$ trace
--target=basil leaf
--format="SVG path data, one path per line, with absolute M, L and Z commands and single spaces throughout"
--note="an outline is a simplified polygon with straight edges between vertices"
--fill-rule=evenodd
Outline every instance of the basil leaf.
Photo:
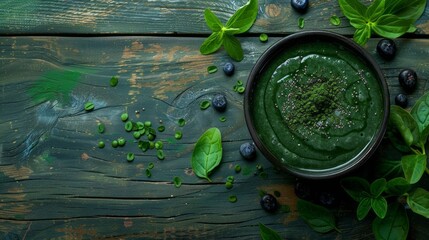
M 421 135 L 421 139 L 423 146 L 426 141 L 429 134 L 429 92 L 428 92 L 418 99 L 417 101 L 411 110 L 411 114 L 414 119 L 415 119 L 417 124 L 419 128 L 419 131 Z
M 297 203 L 297 207 L 300 217 L 314 230 L 321 233 L 325 233 L 335 229 L 335 230 L 340 231 L 336 227 L 335 222 L 335 218 L 331 211 L 323 207 L 301 199 L 298 199 Z
M 262 239 L 263 240 L 280 240 L 282 239 L 277 232 L 267 227 L 263 224 L 260 223 L 259 225 L 260 235 Z
M 365 24 L 364 27 L 357 29 L 356 30 L 353 37 L 354 41 L 360 45 L 365 45 L 370 37 L 371 35 L 371 29 L 370 25 Z
M 406 240 L 408 235 L 409 225 L 408 218 L 405 210 L 403 206 L 398 203 L 394 203 L 390 205 L 389 204 L 387 213 L 384 219 L 379 218 L 375 218 L 372 224 L 372 229 L 375 236 L 376 240 Z
M 227 29 L 228 28 L 237 28 L 240 30 L 236 33 L 243 33 L 250 29 L 256 19 L 258 11 L 258 1 L 256 0 L 250 0 L 247 4 L 238 9 L 231 17 L 226 24 Z
M 372 28 L 374 32 L 381 36 L 388 38 L 395 38 L 399 37 L 407 32 L 413 22 L 412 20 L 400 18 L 398 16 L 390 14 L 386 14 L 388 15 L 383 15 L 379 17 L 377 21 L 373 24 Z
M 218 128 L 211 128 L 204 132 L 198 140 L 193 151 L 192 156 L 192 168 L 195 174 L 199 177 L 204 178 L 210 181 L 209 176 L 212 171 L 220 164 L 222 157 L 222 150 L 221 133 Z
M 207 25 L 212 31 L 217 32 L 222 30 L 223 25 L 219 19 L 209 8 L 205 9 L 204 16 Z
M 386 185 L 387 183 L 386 179 L 382 178 L 378 179 L 376 179 L 370 186 L 370 190 L 372 197 L 376 198 L 380 196 L 382 192 L 386 189 Z
M 341 180 L 341 185 L 342 187 L 348 194 L 353 199 L 358 202 L 360 202 L 364 197 L 362 193 L 364 192 L 369 193 L 370 191 L 370 185 L 367 180 L 359 177 L 348 177 Z
M 401 177 L 397 177 L 397 178 L 392 179 L 387 182 L 386 188 L 385 192 L 390 195 L 395 196 L 400 196 L 404 194 L 410 190 L 411 186 L 405 178 Z
M 366 24 L 365 20 L 365 16 L 367 9 L 368 8 L 364 5 L 358 0 L 339 0 L 339 4 L 342 11 L 345 16 L 350 20 L 350 24 L 355 28 L 360 29 Z
M 389 121 L 398 129 L 404 140 L 407 145 L 410 146 L 419 142 L 419 132 L 417 124 L 413 117 L 407 111 L 400 107 L 395 105 L 392 105 L 390 109 L 391 110 L 389 118 Z
M 363 198 L 359 203 L 358 207 L 356 212 L 358 220 L 363 220 L 368 214 L 371 208 L 371 198 Z
M 385 198 L 381 196 L 380 196 L 376 198 L 371 198 L 371 206 L 373 210 L 379 218 L 383 219 L 385 216 L 387 212 L 387 202 Z
M 423 175 L 425 171 L 427 163 L 427 156 L 424 154 L 419 154 L 417 155 L 411 155 L 403 156 L 401 159 L 401 163 L 403 171 L 404 171 L 405 179 L 411 184 L 417 183 Z
M 235 61 L 240 61 L 243 59 L 244 55 L 243 50 L 241 46 L 241 44 L 237 38 L 231 35 L 224 35 L 224 40 L 223 44 L 226 51 L 232 59 L 237 60 Z
M 412 211 L 427 218 L 429 218 L 429 192 L 424 189 L 420 188 L 418 188 L 408 196 L 407 201 L 407 202 L 410 207 Z
M 373 22 L 377 20 L 383 13 L 385 9 L 385 0 L 375 0 L 368 8 L 365 14 L 366 17 L 368 21 Z
M 398 16 L 398 17 L 412 20 L 413 22 L 417 20 L 423 13 L 425 9 L 427 0 L 395 0 L 393 1 L 386 1 L 385 6 L 385 14 L 392 14 Z
M 213 32 L 203 43 L 200 48 L 200 53 L 204 55 L 207 55 L 212 53 L 218 50 L 222 45 L 222 32 Z

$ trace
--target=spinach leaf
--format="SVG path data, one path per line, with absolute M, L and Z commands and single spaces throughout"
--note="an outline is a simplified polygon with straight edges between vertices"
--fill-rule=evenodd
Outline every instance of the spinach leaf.
M 370 188 L 370 192 L 372 197 L 376 198 L 380 196 L 382 192 L 386 189 L 386 185 L 387 183 L 386 179 L 382 178 L 378 179 L 376 179 L 372 184 L 371 182 Z
M 407 202 L 410 207 L 412 211 L 423 216 L 427 218 L 429 218 L 429 192 L 424 189 L 418 187 L 415 191 L 408 195 Z
M 331 211 L 323 207 L 304 200 L 299 199 L 297 203 L 297 207 L 300 217 L 314 230 L 321 233 L 325 233 L 334 230 L 339 231 L 336 226 L 335 218 Z
M 191 162 L 194 173 L 199 177 L 207 179 L 209 181 L 211 181 L 209 177 L 210 173 L 220 164 L 222 157 L 222 150 L 221 133 L 218 128 L 211 128 L 204 132 L 198 140 L 193 151 L 192 158 Z
M 392 179 L 387 182 L 386 188 L 385 192 L 390 195 L 395 196 L 400 196 L 404 194 L 410 190 L 411 186 L 405 178 L 401 177 L 397 177 L 397 178 Z
M 429 92 L 428 92 L 418 99 L 417 101 L 411 110 L 411 114 L 416 121 L 419 128 L 419 131 L 421 135 L 421 143 L 423 146 L 426 142 L 427 138 L 429 134 Z
M 387 202 L 385 198 L 381 196 L 380 196 L 376 198 L 371 198 L 371 206 L 373 210 L 379 218 L 383 219 L 385 216 L 387 212 Z
M 263 224 L 260 223 L 259 225 L 260 235 L 262 239 L 263 240 L 280 240 L 282 239 L 278 233 L 272 229 L 267 227 Z
M 364 219 L 368 214 L 371 209 L 371 198 L 367 197 L 365 198 L 364 198 L 360 201 L 356 212 L 357 216 L 357 219 L 360 220 Z
M 391 110 L 389 118 L 389 121 L 398 129 L 406 144 L 409 146 L 417 144 L 419 141 L 419 132 L 418 127 L 416 122 L 409 112 L 398 106 L 394 105 L 392 105 L 390 109 Z
M 375 33 L 376 33 L 381 36 L 388 38 L 395 38 L 399 37 L 407 32 L 411 25 L 413 21 L 408 19 L 399 18 L 398 16 L 391 14 L 386 14 L 388 15 L 384 15 L 380 16 L 372 27 Z
M 417 183 L 423 175 L 425 171 L 427 163 L 427 156 L 424 154 L 419 154 L 417 155 L 411 155 L 403 156 L 401 160 L 402 169 L 403 169 L 405 177 L 406 180 L 411 184 Z
M 394 203 L 388 206 L 388 210 L 386 216 L 382 219 L 378 217 L 373 221 L 372 226 L 373 231 L 377 240 L 405 240 L 408 234 L 409 226 L 408 218 L 405 210 L 403 206 L 398 203 Z
M 237 28 L 238 30 L 235 34 L 243 33 L 249 30 L 253 24 L 256 19 L 258 11 L 258 1 L 256 0 L 250 0 L 247 4 L 238 9 L 230 18 L 227 22 L 226 24 L 226 28 Z
M 422 15 L 425 9 L 426 4 L 427 0 L 396 0 L 392 1 L 390 0 L 391 1 L 386 1 L 385 6 L 385 14 L 393 14 L 401 18 L 409 19 L 415 21 Z
M 343 189 L 347 192 L 349 196 L 357 202 L 360 202 L 365 196 L 364 192 L 369 193 L 370 191 L 370 185 L 367 180 L 359 177 L 348 177 L 341 180 L 341 185 Z

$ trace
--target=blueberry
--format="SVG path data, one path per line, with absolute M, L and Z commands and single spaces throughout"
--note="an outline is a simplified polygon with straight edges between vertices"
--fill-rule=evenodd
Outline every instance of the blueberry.
M 227 106 L 227 100 L 224 94 L 216 94 L 212 99 L 212 104 L 213 108 L 220 112 L 226 111 L 225 110 Z
M 390 39 L 383 39 L 379 41 L 376 48 L 379 55 L 383 58 L 387 60 L 389 60 L 393 59 L 396 53 L 396 45 L 394 41 Z
M 315 189 L 308 183 L 300 181 L 297 181 L 295 184 L 295 188 L 294 188 L 296 196 L 301 199 L 310 201 L 314 199 Z
M 403 108 L 406 108 L 408 105 L 408 100 L 406 95 L 401 93 L 402 94 L 398 94 L 395 98 L 395 104 Z
M 401 71 L 398 77 L 399 81 L 399 82 L 402 87 L 406 92 L 410 93 L 415 90 L 417 83 L 417 75 L 415 71 L 411 69 L 405 69 Z
M 254 144 L 247 142 L 245 143 L 243 143 L 240 147 L 240 153 L 242 157 L 248 160 L 251 160 L 255 158 L 256 156 L 256 149 L 254 145 Z
M 291 2 L 291 6 L 297 11 L 303 13 L 307 11 L 309 3 L 309 0 L 292 0 Z
M 233 63 L 229 62 L 228 62 L 223 66 L 223 70 L 226 75 L 229 76 L 233 75 L 234 71 L 235 71 L 235 67 Z
M 266 194 L 261 198 L 260 203 L 262 208 L 268 212 L 275 212 L 278 208 L 278 204 L 276 199 L 273 195 L 269 194 Z

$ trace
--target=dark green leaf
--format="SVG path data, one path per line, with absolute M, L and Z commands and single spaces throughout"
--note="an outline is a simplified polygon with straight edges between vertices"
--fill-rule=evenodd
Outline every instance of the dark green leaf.
M 391 14 L 386 14 L 388 15 L 383 15 L 379 17 L 377 21 L 373 24 L 372 28 L 374 32 L 383 37 L 388 38 L 395 38 L 399 37 L 407 32 L 413 22 L 412 20 L 400 18 L 396 16 Z
M 386 179 L 382 178 L 380 178 L 371 183 L 370 188 L 370 192 L 372 196 L 372 197 L 376 198 L 380 196 L 383 191 L 385 190 L 387 182 Z
M 364 197 L 362 193 L 364 192 L 369 193 L 370 191 L 370 186 L 369 182 L 365 179 L 358 177 L 349 177 L 341 180 L 341 185 L 342 187 L 348 194 L 353 199 L 358 202 L 360 202 Z
M 370 37 L 371 35 L 371 28 L 369 25 L 365 25 L 361 28 L 357 29 L 356 30 L 353 37 L 354 41 L 360 45 L 365 45 Z
M 378 217 L 372 222 L 372 227 L 376 240 L 405 240 L 408 234 L 409 226 L 408 218 L 405 210 L 403 206 L 398 203 L 394 203 L 390 205 L 389 204 L 387 213 L 384 219 L 378 218 Z
M 423 13 L 424 12 L 427 0 L 396 0 L 392 1 L 386 1 L 384 14 L 392 14 L 398 16 L 398 17 L 412 20 L 412 22 L 416 21 Z
M 325 233 L 334 230 L 340 231 L 336 227 L 334 214 L 327 209 L 323 207 L 304 200 L 299 199 L 297 202 L 297 207 L 300 217 L 314 230 L 321 233 Z
M 221 30 L 223 26 L 223 25 L 217 16 L 216 16 L 209 8 L 205 9 L 204 16 L 207 26 L 214 32 L 222 31 Z
M 429 132 L 429 92 L 428 92 L 418 99 L 411 111 L 411 114 L 417 123 L 419 130 L 422 144 L 424 145 L 427 139 Z
M 381 158 L 383 159 L 378 159 L 375 166 L 375 175 L 378 176 L 388 179 L 403 176 L 403 172 L 400 160 L 395 160 L 385 159 Z
M 410 152 L 411 150 L 410 146 L 407 145 L 402 137 L 402 136 L 399 131 L 399 129 L 397 129 L 391 121 L 389 121 L 388 128 L 386 132 L 386 134 L 389 139 L 394 147 L 400 151 L 406 153 Z
M 407 202 L 410 207 L 412 211 L 427 218 L 429 218 L 429 192 L 424 189 L 420 188 L 418 188 L 408 196 L 407 201 Z
M 119 80 L 118 76 L 113 76 L 110 80 L 110 86 L 113 87 L 117 86 L 119 81 Z
M 383 219 L 385 216 L 387 212 L 387 202 L 385 198 L 381 196 L 380 196 L 376 198 L 371 198 L 371 206 L 373 210 L 379 218 Z
M 416 144 L 419 142 L 419 132 L 418 127 L 416 122 L 409 112 L 408 112 L 402 108 L 396 105 L 392 105 L 390 113 L 389 120 L 399 131 L 405 143 L 409 146 Z
M 203 43 L 200 48 L 200 53 L 204 55 L 210 54 L 216 51 L 222 46 L 222 42 L 223 34 L 222 32 L 213 32 Z
M 237 38 L 231 35 L 225 35 L 223 44 L 225 49 L 231 58 L 237 61 L 241 61 L 242 60 L 244 56 L 242 46 L 241 48 L 241 44 Z
M 404 194 L 410 190 L 411 186 L 405 178 L 401 177 L 397 177 L 388 181 L 387 184 L 385 192 L 390 195 L 395 196 L 400 196 Z
M 256 19 L 258 11 L 258 1 L 256 0 L 250 0 L 247 4 L 238 9 L 231 17 L 226 24 L 227 29 L 228 28 L 236 28 L 240 30 L 236 32 L 236 34 L 241 33 L 243 33 L 250 29 Z
M 260 235 L 262 239 L 263 240 L 280 240 L 282 239 L 276 231 L 272 230 L 272 229 L 267 227 L 263 224 L 260 223 L 259 225 Z
M 175 186 L 176 188 L 180 188 L 182 184 L 182 181 L 180 177 L 176 176 L 173 178 L 174 187 Z
M 341 21 L 339 17 L 335 15 L 334 15 L 330 17 L 330 23 L 335 26 L 339 26 L 341 23 Z
M 358 0 L 339 0 L 339 4 L 342 11 L 345 16 L 350 20 L 350 24 L 355 28 L 358 29 L 362 29 L 363 27 L 366 23 L 364 19 L 365 19 L 365 15 L 368 8 L 364 5 Z
M 403 156 L 401 160 L 402 169 L 403 169 L 405 177 L 406 180 L 411 184 L 417 183 L 420 179 L 424 173 L 426 168 L 427 162 L 427 156 L 422 154 L 417 154 L 419 155 L 411 155 Z
M 214 169 L 220 164 L 222 157 L 222 150 L 221 133 L 218 128 L 211 128 L 204 132 L 198 140 L 193 151 L 192 156 L 192 168 L 195 174 L 199 177 L 204 178 L 210 181 L 209 176 Z
M 368 8 L 365 15 L 368 21 L 373 22 L 377 20 L 383 13 L 385 8 L 385 0 L 376 0 L 372 2 L 372 3 Z
M 356 212 L 358 220 L 361 220 L 365 218 L 368 214 L 371 208 L 371 198 L 363 198 L 359 203 L 358 207 Z

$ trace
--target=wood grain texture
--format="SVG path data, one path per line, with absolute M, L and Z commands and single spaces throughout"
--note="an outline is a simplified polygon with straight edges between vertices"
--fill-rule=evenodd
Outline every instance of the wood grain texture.
M 211 65 L 221 66 L 229 59 L 223 50 L 211 56 L 200 55 L 198 48 L 204 38 L 124 37 L 71 38 L 65 37 L 1 37 L 0 42 L 0 88 L 0 237 L 7 239 L 84 239 L 258 239 L 258 223 L 264 223 L 289 239 L 373 239 L 369 221 L 355 222 L 352 204 L 344 204 L 336 214 L 341 233 L 318 234 L 310 230 L 298 217 L 293 186 L 295 179 L 291 176 L 279 174 L 261 154 L 252 162 L 243 161 L 238 152 L 240 144 L 251 139 L 245 124 L 242 106 L 243 96 L 231 90 L 237 79 L 245 82 L 254 63 L 264 50 L 280 38 L 272 38 L 265 44 L 254 38 L 240 38 L 244 47 L 245 59 L 237 65 L 237 71 L 233 77 L 227 77 L 220 71 L 214 74 L 207 74 L 207 67 Z M 413 68 L 420 74 L 418 90 L 410 96 L 411 104 L 428 88 L 429 63 L 420 56 L 429 54 L 429 40 L 398 40 L 399 55 L 391 62 L 383 62 L 375 53 L 376 38 L 367 44 L 368 51 L 376 58 L 386 76 L 392 97 L 401 91 L 397 79 L 398 72 L 405 67 Z M 221 128 L 224 152 L 223 163 L 212 175 L 213 184 L 198 178 L 190 170 L 190 160 L 194 143 L 205 129 L 215 126 Z M 141 152 L 130 134 L 125 131 L 120 115 L 126 111 L 134 121 L 151 121 L 157 127 L 161 121 L 167 131 L 157 134 L 157 140 L 164 141 L 165 161 L 157 160 L 155 151 Z M 259 206 L 259 190 L 272 193 L 277 190 L 281 193 L 280 202 L 291 207 L 291 213 L 266 214 Z M 202 100 L 209 99 L 217 92 L 225 93 L 229 102 L 227 112 L 220 114 L 211 108 L 201 112 L 199 104 Z M 429 222 L 418 218 L 411 233 L 421 239 L 428 237 L 423 226 Z M 111 141 L 124 136 L 127 140 L 126 147 L 113 149 L 110 145 Z M 254 175 L 256 164 L 262 164 L 269 177 L 263 178 Z M 235 175 L 236 182 L 230 191 L 225 188 L 224 183 L 228 175 Z M 83 104 L 88 101 L 95 103 L 95 111 L 84 112 Z M 113 88 L 108 85 L 111 76 L 119 76 L 119 85 Z M 175 188 L 172 182 L 176 175 L 184 182 L 180 188 Z M 106 125 L 106 133 L 97 133 L 97 125 L 100 121 Z M 134 162 L 128 163 L 125 156 L 129 152 L 137 153 Z M 149 179 L 145 173 L 150 162 L 156 164 Z M 233 173 L 234 164 L 240 164 L 244 170 L 239 174 Z M 178 130 L 183 131 L 183 140 L 174 140 L 174 134 Z M 238 203 L 229 203 L 227 199 L 231 194 L 238 197 Z M 177 120 L 183 117 L 187 123 L 184 127 L 178 127 Z M 96 147 L 99 140 L 107 142 L 103 150 Z M 219 122 L 219 116 L 226 116 L 227 122 Z
M 230 16 L 241 6 L 245 4 L 248 0 L 223 0 L 217 1 L 195 0 L 84 0 L 65 1 L 47 0 L 43 1 L 33 0 L 22 0 L 18 3 L 14 0 L 3 0 L 0 4 L 0 34 L 95 34 L 99 33 L 106 34 L 208 34 L 209 30 L 204 21 L 203 13 L 205 8 L 209 8 L 225 23 Z M 250 33 L 272 33 L 283 34 L 301 31 L 298 27 L 298 18 L 302 16 L 305 20 L 305 30 L 323 29 L 343 34 L 353 34 L 354 30 L 340 11 L 337 0 L 311 1 L 309 10 L 304 16 L 297 13 L 290 7 L 290 1 L 272 0 L 260 0 L 258 18 Z M 417 21 L 417 35 L 425 35 L 429 33 L 429 6 L 427 6 L 425 14 Z M 329 21 L 332 15 L 340 16 L 341 26 L 332 26 Z

